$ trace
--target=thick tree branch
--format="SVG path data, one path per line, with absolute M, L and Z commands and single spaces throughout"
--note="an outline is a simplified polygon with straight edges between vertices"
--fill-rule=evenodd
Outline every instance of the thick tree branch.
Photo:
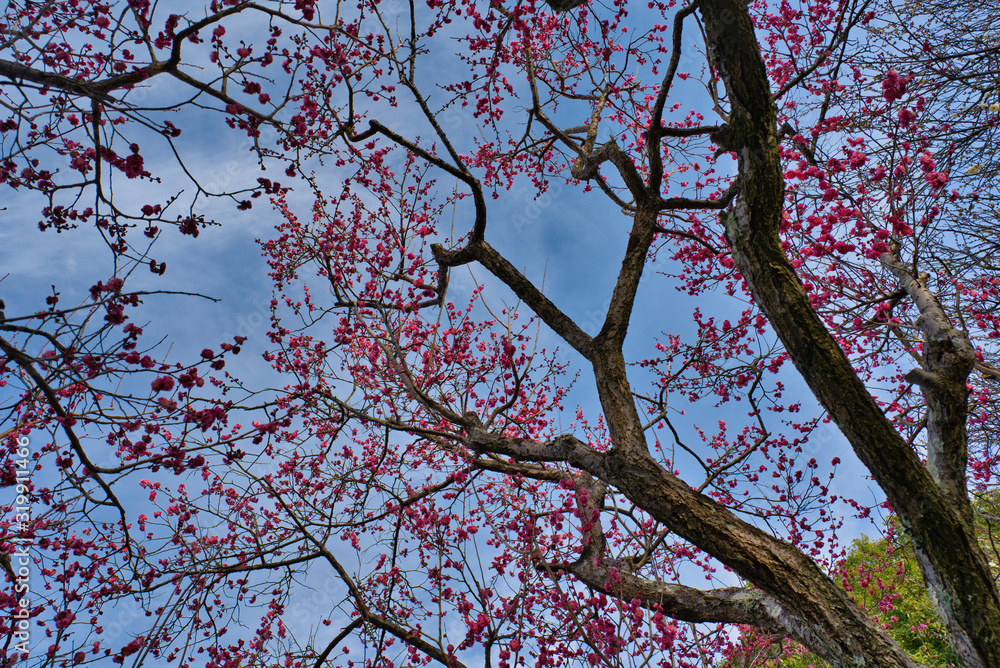
M 660 612 L 678 620 L 690 622 L 743 623 L 774 631 L 786 631 L 777 623 L 772 613 L 781 610 L 781 605 L 759 590 L 742 587 L 702 590 L 682 585 L 647 579 L 635 574 L 634 570 L 647 560 L 650 554 L 631 558 L 615 558 L 607 552 L 607 542 L 600 513 L 606 508 L 607 485 L 586 472 L 574 479 L 575 488 L 586 491 L 586 500 L 582 502 L 584 516 L 590 518 L 591 527 L 579 557 L 572 563 L 546 564 L 543 569 L 555 575 L 561 570 L 570 573 L 595 590 L 609 592 L 623 602 L 637 600 L 647 609 Z M 765 597 L 770 605 L 760 605 Z
M 164 72 L 175 72 L 181 60 L 181 46 L 188 38 L 207 26 L 214 24 L 228 16 L 252 9 L 271 14 L 277 13 L 252 3 L 244 3 L 215 13 L 181 30 L 175 35 L 171 49 L 171 56 L 167 61 L 151 63 L 147 66 L 101 80 L 89 82 L 62 75 L 41 71 L 22 64 L 0 59 L 0 74 L 14 80 L 28 81 L 52 88 L 83 96 L 102 103 L 114 102 L 109 93 L 113 91 L 140 83 Z M 286 15 L 282 15 L 285 19 L 291 19 Z
M 660 141 L 669 131 L 663 127 L 663 112 L 670 89 L 679 64 L 682 51 L 682 32 L 684 19 L 694 13 L 697 4 L 693 3 L 675 13 L 673 26 L 671 58 L 650 115 L 650 123 L 646 138 L 646 150 L 650 167 L 650 189 L 658 192 L 662 182 L 663 166 Z M 704 130 L 704 128 L 686 128 L 683 130 Z M 678 132 L 675 128 L 669 132 Z M 679 136 L 673 133 L 669 136 Z
M 682 197 L 662 198 L 659 201 L 659 210 L 664 211 L 670 211 L 684 209 L 692 210 L 697 209 L 721 210 L 727 207 L 733 200 L 740 188 L 740 182 L 737 178 L 718 199 L 711 200 L 695 199 Z
M 620 350 L 628 330 L 637 290 L 647 260 L 647 256 L 658 228 L 658 208 L 655 204 L 643 203 L 636 212 L 625 253 L 602 328 L 594 343 L 609 350 Z
M 450 267 L 477 261 L 506 285 L 540 317 L 543 321 L 576 350 L 587 359 L 591 359 L 591 337 L 553 303 L 529 280 L 504 257 L 484 241 L 470 243 L 467 247 L 454 251 L 450 251 L 435 243 L 432 248 L 435 258 L 442 266 Z
M 41 71 L 22 64 L 0 59 L 0 75 L 6 77 L 16 84 L 20 82 L 28 82 L 82 96 L 102 102 L 110 102 L 111 98 L 107 93 L 105 88 L 101 86 L 101 82 L 89 82 L 57 74 Z
M 847 666 L 861 653 L 879 658 L 875 665 L 914 668 L 917 664 L 806 555 L 745 521 L 705 495 L 696 492 L 638 448 L 619 448 L 607 453 L 598 452 L 571 435 L 563 435 L 552 441 L 541 443 L 480 432 L 472 428 L 466 445 L 475 451 L 538 461 L 561 461 L 582 470 L 617 491 L 677 535 L 716 557 L 771 598 L 741 598 L 728 594 L 716 594 L 714 600 L 705 602 L 704 614 L 710 608 L 721 620 L 724 609 L 734 613 L 733 623 L 745 620 L 746 615 L 735 610 L 736 601 L 757 605 L 757 622 L 778 625 L 788 636 L 802 640 L 811 650 L 835 664 Z M 679 607 L 678 612 L 694 615 L 698 607 L 690 590 L 648 588 L 649 596 L 665 595 Z M 600 579 L 601 571 L 583 571 L 578 575 Z
M 551 440 L 540 442 L 525 438 L 509 437 L 485 432 L 471 425 L 465 444 L 475 453 L 488 453 L 515 458 L 522 461 L 535 462 L 553 462 L 568 463 L 579 467 L 600 478 L 605 466 L 606 456 L 571 434 L 562 434 Z
M 964 513 L 966 522 L 972 523 L 972 509 L 966 489 L 967 445 L 966 421 L 968 416 L 966 381 L 976 362 L 975 353 L 967 334 L 952 325 L 940 303 L 926 285 L 926 275 L 915 276 L 893 255 L 885 252 L 880 258 L 881 264 L 898 279 L 901 287 L 916 305 L 920 314 L 916 323 L 924 335 L 922 362 L 924 368 L 911 370 L 905 378 L 920 387 L 927 401 L 928 408 L 927 431 L 927 466 L 936 483 L 942 488 L 952 504 Z
M 467 185 L 472 192 L 476 212 L 470 241 L 471 245 L 483 239 L 485 234 L 486 216 L 486 206 L 480 182 L 468 172 L 464 164 L 452 165 L 383 125 L 377 121 L 369 121 L 370 128 L 423 159 L 458 179 Z M 361 136 L 350 136 L 351 141 L 359 141 Z
M 595 178 L 600 178 L 598 171 L 599 166 L 605 162 L 610 162 L 614 165 L 629 191 L 636 200 L 646 197 L 646 185 L 631 159 L 612 139 L 595 150 L 582 153 L 573 164 L 571 174 L 573 178 L 585 181 Z
M 597 591 L 610 591 L 616 597 L 624 601 L 639 600 L 646 609 L 660 612 L 677 620 L 695 623 L 749 624 L 771 632 L 791 635 L 791 630 L 780 627 L 774 618 L 774 613 L 782 609 L 779 603 L 759 590 L 743 587 L 737 587 L 702 590 L 682 585 L 644 579 L 620 569 L 581 561 L 566 566 L 565 570 Z

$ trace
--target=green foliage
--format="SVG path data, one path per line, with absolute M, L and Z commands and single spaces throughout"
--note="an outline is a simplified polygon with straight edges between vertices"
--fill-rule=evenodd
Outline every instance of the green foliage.
M 926 588 L 911 544 L 906 536 L 898 532 L 898 527 L 894 518 L 888 522 L 886 537 L 876 540 L 864 536 L 854 541 L 837 575 L 840 583 L 861 607 L 868 611 L 916 661 L 926 666 L 943 668 L 958 665 L 958 660 L 948 642 L 944 623 L 938 618 Z M 741 636 L 740 647 L 733 650 L 722 668 L 751 668 L 761 666 L 773 668 L 829 668 L 829 664 L 792 642 L 785 641 L 784 646 L 775 638 L 748 630 Z
M 944 668 L 958 665 L 958 660 L 948 642 L 945 628 L 935 611 L 918 566 L 912 545 L 905 534 L 901 532 L 894 516 L 887 523 L 886 537 L 876 540 L 864 536 L 854 541 L 840 569 L 839 577 L 841 585 L 851 593 L 854 599 L 886 628 L 897 643 L 918 662 L 927 666 Z M 786 642 L 782 657 L 776 651 L 777 641 L 770 638 L 766 644 L 759 638 L 745 635 L 741 640 L 747 647 L 735 653 L 745 659 L 727 662 L 727 668 L 747 668 L 766 665 L 779 668 L 828 668 L 829 664 L 793 643 Z M 973 497 L 977 536 L 995 571 L 1000 563 L 1000 493 L 992 490 Z
M 862 607 L 869 611 L 904 649 L 917 661 L 928 666 L 950 666 L 957 663 L 957 658 L 948 643 L 944 625 L 938 617 L 924 583 L 912 546 L 907 538 L 897 532 L 894 518 L 889 524 L 887 537 L 874 541 L 865 536 L 854 542 L 841 569 L 841 583 Z
M 1000 566 L 1000 490 L 990 490 L 974 495 L 973 504 L 978 540 L 986 555 L 996 580 L 998 575 L 997 571 Z

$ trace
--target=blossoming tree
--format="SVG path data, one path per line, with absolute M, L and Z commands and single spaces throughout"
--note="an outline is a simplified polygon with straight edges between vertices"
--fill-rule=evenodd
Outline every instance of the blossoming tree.
M 18 493 L 0 527 L 12 567 L 1 600 L 7 665 L 177 662 L 180 666 L 322 665 L 711 665 L 734 651 L 734 626 L 796 642 L 836 666 L 917 665 L 834 578 L 844 512 L 868 516 L 870 506 L 836 498 L 833 469 L 850 447 L 903 525 L 956 656 L 969 666 L 1000 666 L 1000 604 L 969 496 L 989 493 L 998 463 L 993 395 L 1000 286 L 994 264 L 992 135 L 999 99 L 982 65 L 996 50 L 964 48 L 958 37 L 989 29 L 989 9 L 927 6 L 904 36 L 882 17 L 914 10 L 870 1 L 517 2 L 213 0 L 207 10 L 151 2 L 8 2 L 3 25 L 2 182 L 43 199 L 40 228 L 103 236 L 116 269 L 73 308 L 55 289 L 45 305 L 0 320 L 7 489 Z M 275 286 L 266 356 L 282 385 L 266 392 L 240 382 L 226 366 L 246 340 L 207 341 L 199 359 L 171 363 L 137 323 L 154 292 L 131 289 L 137 271 L 151 271 L 169 292 L 171 273 L 156 241 L 214 224 L 199 203 L 221 197 L 249 217 L 270 200 L 281 221 L 263 247 Z M 511 198 L 550 199 L 584 201 L 623 241 L 593 261 L 551 249 L 552 264 L 592 263 L 616 268 L 596 323 L 576 319 L 509 244 Z M 262 176 L 229 188 L 206 184 L 185 148 L 184 135 L 215 121 L 246 137 Z M 575 223 L 561 206 L 542 209 L 537 224 L 569 243 Z M 600 403 L 560 418 L 576 370 Z M 124 637 L 104 628 L 126 604 L 144 611 Z M 706 405 L 736 416 L 738 424 L 697 417 Z M 788 382 L 808 384 L 817 402 L 793 395 Z M 817 440 L 828 422 L 844 436 Z M 483 283 L 455 280 L 468 266 Z M 168 166 L 185 185 L 161 181 Z

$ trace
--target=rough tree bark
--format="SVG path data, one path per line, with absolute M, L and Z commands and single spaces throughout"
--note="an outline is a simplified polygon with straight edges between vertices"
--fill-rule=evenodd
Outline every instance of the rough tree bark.
M 725 589 L 706 592 L 646 581 L 629 574 L 623 564 L 602 560 L 599 531 L 591 549 L 576 563 L 562 566 L 584 581 L 603 588 L 611 585 L 619 597 L 635 597 L 681 620 L 744 622 L 796 639 L 818 655 L 838 666 L 915 666 L 913 660 L 804 554 L 754 527 L 677 478 L 651 457 L 627 376 L 622 346 L 659 212 L 671 206 L 659 197 L 657 179 L 646 184 L 613 145 L 604 145 L 599 160 L 613 163 L 637 203 L 633 228 L 603 329 L 591 340 L 476 234 L 467 248 L 452 252 L 436 249 L 437 260 L 447 267 L 478 261 L 504 282 L 562 337 L 591 362 L 613 447 L 601 454 L 569 435 L 544 444 L 487 434 L 472 416 L 465 416 L 471 450 L 514 457 L 521 461 L 561 461 L 589 472 L 597 481 L 591 495 L 610 485 L 677 534 L 717 558 L 756 586 L 758 591 Z M 746 4 L 732 0 L 703 0 L 699 5 L 714 62 L 722 76 L 731 106 L 728 125 L 712 137 L 739 157 L 738 195 L 724 219 L 737 264 L 799 370 L 878 480 L 914 535 L 958 650 L 970 666 L 998 665 L 996 626 L 1000 613 L 984 558 L 972 534 L 962 506 L 953 503 L 887 421 L 816 314 L 781 248 L 778 232 L 784 197 L 774 103 Z M 970 368 L 965 347 L 961 354 L 941 353 L 941 382 L 961 383 Z M 949 421 L 964 423 L 964 394 L 951 387 L 945 399 Z M 650 164 L 659 164 L 659 146 L 650 142 Z M 946 427 L 940 433 L 959 438 L 956 428 Z M 955 465 L 942 469 L 940 476 L 954 476 Z M 941 446 L 943 451 L 960 447 L 957 443 Z
M 605 453 L 568 434 L 543 443 L 492 433 L 472 412 L 461 416 L 431 402 L 415 386 L 406 389 L 448 422 L 465 427 L 464 444 L 478 457 L 469 467 L 503 467 L 494 456 L 515 458 L 517 466 L 528 467 L 534 462 L 563 462 L 585 473 L 579 480 L 597 517 L 607 490 L 613 488 L 671 531 L 725 564 L 756 588 L 724 588 L 706 591 L 634 576 L 630 564 L 609 556 L 600 522 L 594 522 L 591 539 L 577 561 L 546 566 L 571 573 L 588 585 L 688 622 L 746 623 L 794 639 L 836 666 L 916 667 L 909 655 L 801 550 L 773 537 L 690 486 L 652 456 L 622 353 L 638 289 L 663 212 L 673 209 L 724 209 L 722 217 L 736 264 L 800 373 L 878 482 L 913 539 L 920 564 L 958 655 L 972 668 L 1000 667 L 1000 604 L 987 561 L 975 537 L 966 489 L 966 380 L 976 360 L 966 335 L 954 327 L 922 278 L 889 253 L 880 260 L 922 312 L 918 324 L 926 339 L 922 366 L 906 377 L 924 393 L 928 406 L 928 463 L 924 464 L 890 424 L 819 317 L 782 248 L 778 232 L 785 198 L 775 106 L 748 8 L 744 0 L 701 0 L 677 13 L 675 44 L 684 17 L 700 11 L 712 61 L 725 86 L 730 109 L 726 127 L 697 127 L 738 158 L 739 172 L 734 188 L 720 201 L 662 198 L 661 111 L 677 64 L 675 55 L 654 112 L 644 158 L 650 167 L 648 179 L 613 141 L 595 149 L 593 129 L 571 174 L 578 179 L 600 178 L 598 166 L 609 162 L 617 171 L 634 201 L 633 226 L 601 332 L 592 338 L 485 240 L 486 206 L 482 185 L 456 156 L 454 165 L 434 156 L 375 121 L 365 133 L 353 134 L 353 124 L 338 130 L 356 142 L 378 133 L 460 180 L 472 193 L 477 216 L 467 246 L 456 251 L 433 246 L 443 285 L 447 268 L 477 262 L 487 269 L 591 364 L 612 447 Z M 218 14 L 179 32 L 169 59 L 128 75 L 87 83 L 0 60 L 0 76 L 54 87 L 101 102 L 117 89 L 164 73 L 202 89 L 176 71 L 182 39 L 217 20 Z M 422 640 L 372 613 L 357 592 L 359 616 L 417 647 Z M 547 0 L 554 9 L 565 11 L 582 4 L 582 0 Z M 428 645 L 420 650 L 446 664 L 454 659 Z M 380 423 L 404 432 L 413 426 L 385 419 Z M 539 108 L 532 110 L 543 124 L 548 122 Z M 331 552 L 319 548 L 324 557 L 335 563 Z M 338 404 L 345 415 L 355 409 Z M 553 136 L 568 138 L 552 126 Z
M 774 105 L 750 19 L 742 3 L 725 0 L 703 0 L 699 4 L 716 61 L 732 103 L 728 149 L 735 151 L 740 163 L 741 194 L 724 221 L 738 267 L 801 374 L 879 484 L 914 541 L 920 564 L 957 652 L 969 666 L 1000 666 L 1000 605 L 987 562 L 970 526 L 971 512 L 965 490 L 966 444 L 966 379 L 976 360 L 966 335 L 950 325 L 941 308 L 917 278 L 891 257 L 882 260 L 895 275 L 923 314 L 918 322 L 927 339 L 923 368 L 907 376 L 923 390 L 929 405 L 928 427 L 930 442 L 927 469 L 891 426 L 814 311 L 801 284 L 783 252 L 778 235 L 783 199 L 783 180 L 778 158 Z
M 778 234 L 784 199 L 784 181 L 779 160 L 776 111 L 747 6 L 735 0 L 702 0 L 698 3 L 714 65 L 721 74 L 731 107 L 727 127 L 713 135 L 724 150 L 736 153 L 739 162 L 738 195 L 723 219 L 737 265 L 801 374 L 874 476 L 913 537 L 921 565 L 958 655 L 973 668 L 1000 665 L 1000 606 L 987 563 L 970 525 L 971 514 L 965 492 L 965 380 L 975 360 L 966 335 L 949 326 L 946 315 L 918 280 L 891 257 L 882 260 L 921 309 L 920 325 L 928 340 L 924 368 L 907 377 L 922 388 L 929 403 L 930 460 L 926 468 L 889 423 L 810 304 L 808 296 L 783 251 Z M 719 559 L 758 588 L 758 592 L 719 590 L 706 594 L 619 574 L 618 595 L 635 596 L 682 620 L 745 622 L 786 634 L 837 666 L 914 666 L 914 662 L 805 555 L 756 529 L 691 489 L 650 457 L 627 377 L 621 347 L 660 207 L 656 182 L 638 187 L 635 168 L 609 156 L 636 200 L 634 224 L 608 315 L 601 332 L 590 341 L 516 272 L 498 270 L 498 262 L 475 240 L 465 252 L 437 254 L 445 266 L 479 260 L 591 362 L 614 448 L 605 455 L 569 436 L 541 445 L 489 435 L 468 423 L 472 449 L 537 461 L 566 461 L 612 486 L 673 531 Z M 600 561 L 600 543 L 569 569 L 585 581 L 606 587 L 613 564 Z

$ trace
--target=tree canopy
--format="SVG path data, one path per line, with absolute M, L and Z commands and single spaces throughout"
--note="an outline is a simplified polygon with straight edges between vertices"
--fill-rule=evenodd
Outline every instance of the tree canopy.
M 1000 113 L 996 8 L 989 4 L 866 0 L 527 1 L 270 0 L 167 4 L 138 0 L 10 0 L 0 24 L 0 183 L 9 189 L 4 221 L 26 240 L 25 215 L 46 235 L 69 234 L 108 275 L 90 286 L 54 284 L 43 302 L 17 274 L 0 281 L 0 380 L 5 460 L 0 538 L 7 583 L 1 594 L 4 665 L 355 666 L 672 666 L 760 665 L 774 656 L 744 652 L 741 637 L 796 644 L 833 666 L 915 666 L 942 654 L 921 653 L 878 614 L 843 585 L 845 525 L 890 510 L 918 569 L 950 656 L 969 668 L 1000 667 L 1000 609 L 993 554 L 1000 337 L 995 130 Z M 251 220 L 277 221 L 260 246 L 274 291 L 260 299 L 261 331 L 192 342 L 182 319 L 156 323 L 162 299 L 219 299 L 233 284 L 171 272 L 180 243 Z M 848 459 L 878 490 L 867 500 L 836 470 Z M 268 375 L 233 364 L 249 351 L 268 362 Z M 557 285 L 559 275 L 587 278 L 587 294 Z M 245 259 L 218 257 L 221 273 L 235 274 Z M 876 556 L 853 566 L 859 574 L 882 572 Z M 597 230 L 608 243 L 583 244 Z

